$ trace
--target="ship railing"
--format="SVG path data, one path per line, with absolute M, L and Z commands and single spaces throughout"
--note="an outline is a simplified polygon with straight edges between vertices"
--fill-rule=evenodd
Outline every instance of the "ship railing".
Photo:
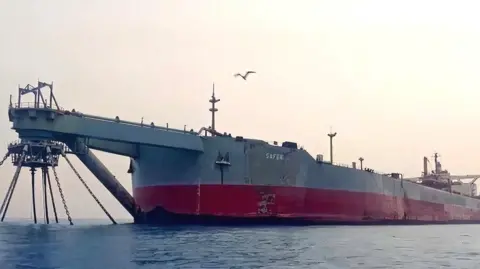
M 78 112 L 69 112 L 73 115 L 97 120 L 110 122 L 114 122 L 122 124 L 134 126 L 148 128 L 152 128 L 158 130 L 168 131 L 172 132 L 189 134 L 196 135 L 198 134 L 192 129 L 189 130 L 185 128 L 182 130 L 168 127 L 158 126 L 156 125 L 152 122 L 148 124 L 149 123 L 140 123 L 132 121 L 122 120 L 117 116 L 116 118 L 111 118 L 105 117 L 86 114 L 85 114 Z
M 323 160 L 324 163 L 326 163 L 336 166 L 348 168 L 353 168 L 353 166 L 348 164 L 342 163 L 333 162 L 333 163 L 328 160 Z
M 354 168 L 352 166 L 344 163 L 337 163 L 333 162 L 332 164 L 336 166 L 344 167 L 349 168 Z
M 360 168 L 358 164 L 357 164 L 355 168 L 351 164 L 339 163 L 334 162 L 332 163 L 328 161 L 325 160 L 324 162 L 327 163 L 337 166 L 342 167 L 356 169 L 360 170 Z M 373 173 L 382 175 L 387 176 L 389 176 L 393 173 L 386 173 L 375 169 L 371 169 L 373 170 Z M 365 171 L 367 171 L 372 168 L 364 167 L 363 170 Z
M 323 162 L 328 163 L 335 166 L 350 168 L 353 168 L 353 166 L 348 164 L 342 163 L 333 162 L 333 163 L 328 160 L 324 160 Z
M 276 140 L 261 140 L 264 142 L 268 144 L 273 146 L 282 147 L 282 143 Z M 302 150 L 307 151 L 303 145 L 298 145 L 297 144 L 298 150 Z
M 395 174 L 395 172 L 385 172 L 373 169 L 375 173 L 385 176 L 387 176 L 392 177 L 392 173 Z M 401 173 L 399 173 L 400 179 L 403 179 L 403 174 Z
M 148 128 L 152 128 L 160 130 L 181 133 L 197 135 L 197 133 L 192 129 L 188 129 L 184 128 L 183 130 L 180 129 L 170 128 L 168 126 L 166 123 L 166 127 L 161 126 L 157 126 L 152 122 L 148 124 L 146 123 L 142 123 L 124 120 L 120 120 L 118 117 L 114 118 L 111 118 L 86 114 L 73 110 L 72 111 L 66 110 L 61 107 L 59 109 L 53 108 L 49 106 L 42 103 L 28 102 L 23 102 L 21 103 L 16 103 L 12 106 L 15 108 L 30 108 L 47 109 L 58 110 L 65 114 L 97 120 L 111 122 L 115 122 L 128 125 Z

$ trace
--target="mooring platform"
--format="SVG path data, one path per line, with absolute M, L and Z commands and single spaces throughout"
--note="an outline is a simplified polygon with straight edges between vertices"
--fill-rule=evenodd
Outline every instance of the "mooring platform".
M 9 119 L 12 123 L 12 127 L 18 134 L 20 141 L 10 144 L 7 154 L 1 164 L 10 156 L 17 169 L 6 195 L 0 213 L 3 213 L 2 222 L 6 213 L 22 167 L 29 167 L 32 173 L 32 191 L 34 187 L 34 174 L 37 169 L 41 169 L 44 180 L 44 202 L 47 198 L 47 186 L 51 189 L 48 169 L 53 170 L 55 177 L 69 221 L 72 223 L 56 171 L 59 158 L 63 157 L 77 176 L 107 215 L 115 224 L 115 221 L 101 204 L 68 159 L 67 152 L 76 155 L 107 189 L 132 216 L 137 223 L 142 222 L 143 214 L 131 195 L 93 153 L 92 149 L 134 158 L 139 156 L 139 146 L 158 147 L 172 147 L 179 148 L 189 151 L 203 152 L 203 142 L 196 132 L 156 126 L 154 123 L 146 124 L 120 120 L 118 116 L 114 118 L 109 118 L 85 114 L 74 110 L 70 111 L 64 109 L 59 106 L 53 91 L 53 83 L 47 83 L 39 81 L 36 86 L 30 85 L 18 88 L 18 102 L 13 104 L 11 96 L 8 112 Z M 31 94 L 35 97 L 33 102 L 22 102 L 22 95 Z M 50 201 L 54 204 L 53 194 Z M 58 219 L 55 208 L 55 219 Z M 48 212 L 46 218 L 48 223 Z

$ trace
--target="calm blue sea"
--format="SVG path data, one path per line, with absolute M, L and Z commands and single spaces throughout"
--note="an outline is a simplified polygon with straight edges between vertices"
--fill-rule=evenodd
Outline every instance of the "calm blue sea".
M 46 225 L 42 224 L 32 225 L 30 220 L 11 220 L 0 224 L 0 269 L 21 268 L 118 269 L 127 268 L 322 268 L 480 268 L 480 226 L 470 225 L 430 226 L 322 227 L 264 227 L 258 228 L 192 227 L 162 228 L 129 224 L 109 225 L 106 221 L 78 220 L 74 226 L 63 224 Z

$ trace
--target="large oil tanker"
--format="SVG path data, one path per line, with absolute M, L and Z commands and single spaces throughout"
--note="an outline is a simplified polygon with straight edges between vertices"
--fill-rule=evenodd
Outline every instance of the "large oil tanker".
M 316 224 L 433 223 L 468 223 L 480 221 L 480 200 L 476 196 L 476 186 L 474 182 L 479 175 L 453 176 L 443 170 L 436 153 L 433 172 L 428 172 L 428 159 L 424 157 L 424 171 L 421 177 L 405 179 L 400 173 L 380 174 L 352 163 L 352 167 L 339 166 L 324 160 L 322 155 L 312 156 L 294 142 L 286 141 L 279 144 L 217 132 L 215 128 L 215 103 L 219 100 L 212 94 L 212 126 L 195 135 L 201 136 L 204 152 L 200 153 L 175 148 L 145 149 L 139 157 L 131 160 L 129 171 L 132 175 L 134 199 L 146 214 L 147 222 L 164 223 L 181 223 L 246 224 L 253 223 L 284 224 L 293 223 Z M 465 184 L 459 180 L 470 178 L 474 180 Z
M 29 85 L 25 88 L 20 88 L 18 103 L 9 105 L 9 118 L 20 138 L 26 141 L 56 140 L 65 143 L 68 147 L 121 203 L 137 222 L 168 224 L 395 224 L 418 223 L 469 223 L 480 222 L 480 200 L 476 195 L 475 181 L 480 175 L 455 176 L 442 169 L 436 153 L 432 167 L 433 171 L 429 172 L 428 158 L 424 157 L 423 172 L 419 178 L 404 178 L 401 173 L 381 174 L 363 167 L 362 158 L 359 167 L 353 162 L 351 167 L 336 165 L 332 162 L 332 147 L 330 142 L 330 161 L 325 161 L 322 155 L 313 156 L 294 142 L 289 141 L 268 143 L 262 140 L 237 136 L 217 131 L 215 124 L 216 104 L 218 100 L 213 93 L 211 101 L 212 122 L 210 127 L 201 129 L 197 132 L 131 122 L 84 114 L 74 110 L 68 111 L 59 107 L 53 93 L 52 85 L 39 82 L 37 87 Z M 89 149 L 96 149 L 131 157 L 128 172 L 132 174 L 133 197 L 128 193 L 108 170 Z M 21 103 L 21 95 L 33 93 L 36 101 L 32 104 Z M 44 99 L 40 89 L 46 86 L 50 87 L 50 101 Z M 466 184 L 460 180 L 474 179 Z M 335 134 L 329 134 L 331 143 Z

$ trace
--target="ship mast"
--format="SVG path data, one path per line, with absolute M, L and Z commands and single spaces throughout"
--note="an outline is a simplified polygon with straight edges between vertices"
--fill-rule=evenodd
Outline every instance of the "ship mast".
M 213 90 L 211 100 L 210 98 L 209 102 L 212 103 L 212 107 L 208 110 L 212 113 L 212 117 L 211 128 L 213 132 L 211 132 L 213 137 L 214 136 L 215 136 L 216 131 L 215 126 L 215 114 L 218 110 L 215 106 L 216 103 L 220 101 L 220 99 L 216 99 L 215 95 L 215 91 L 214 82 L 213 84 Z
M 330 139 L 330 161 L 333 165 L 333 139 L 336 135 L 338 133 L 332 133 L 332 131 L 330 131 L 330 133 L 328 135 Z
M 438 159 L 439 156 L 438 153 L 434 153 L 435 170 L 435 173 L 438 174 L 441 172 L 440 169 Z

